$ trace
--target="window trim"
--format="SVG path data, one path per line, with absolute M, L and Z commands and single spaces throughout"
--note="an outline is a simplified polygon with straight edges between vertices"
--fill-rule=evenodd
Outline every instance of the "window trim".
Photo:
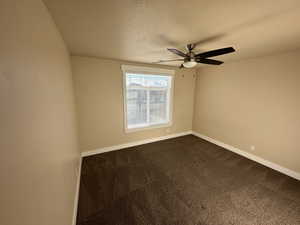
M 146 130 L 168 127 L 172 126 L 173 122 L 173 109 L 174 87 L 174 79 L 175 71 L 173 70 L 164 69 L 151 67 L 146 67 L 127 65 L 122 65 L 121 68 L 123 75 L 123 111 L 124 129 L 125 133 L 129 133 Z M 136 73 L 147 74 L 152 75 L 167 76 L 171 77 L 170 94 L 168 97 L 169 99 L 169 122 L 167 123 L 157 124 L 153 125 L 134 128 L 128 128 L 127 123 L 127 100 L 126 77 L 126 73 Z

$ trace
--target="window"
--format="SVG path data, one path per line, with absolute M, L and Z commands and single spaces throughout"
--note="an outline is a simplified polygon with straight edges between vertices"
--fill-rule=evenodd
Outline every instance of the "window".
M 125 129 L 127 132 L 139 130 L 147 128 L 152 128 L 171 125 L 172 115 L 172 90 L 173 70 L 168 70 L 156 69 L 143 67 L 123 66 L 122 67 L 124 74 L 124 99 Z

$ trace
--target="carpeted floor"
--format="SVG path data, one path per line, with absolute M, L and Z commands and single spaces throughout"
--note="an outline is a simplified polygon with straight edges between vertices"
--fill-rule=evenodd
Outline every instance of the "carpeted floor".
M 83 159 L 78 212 L 77 225 L 300 225 L 300 182 L 222 148 L 194 136 L 189 135 L 181 137 L 88 157 Z

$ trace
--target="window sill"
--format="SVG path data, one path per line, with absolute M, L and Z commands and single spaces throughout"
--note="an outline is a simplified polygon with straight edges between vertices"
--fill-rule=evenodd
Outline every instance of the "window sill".
M 129 128 L 125 128 L 125 133 L 131 133 L 141 131 L 155 129 L 161 128 L 168 127 L 172 126 L 172 124 L 170 121 L 169 123 L 157 124 L 149 126 L 143 127 Z

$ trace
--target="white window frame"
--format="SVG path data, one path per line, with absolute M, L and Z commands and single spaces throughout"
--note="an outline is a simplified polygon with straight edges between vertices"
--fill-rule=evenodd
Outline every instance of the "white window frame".
M 122 64 L 121 69 L 123 73 L 123 95 L 124 127 L 125 133 L 128 133 L 157 128 L 168 127 L 172 126 L 173 116 L 173 111 L 174 81 L 175 70 L 162 69 L 160 68 L 146 67 L 127 65 L 123 65 Z M 163 76 L 169 76 L 171 81 L 170 88 L 170 93 L 168 97 L 169 103 L 168 112 L 169 122 L 167 123 L 158 124 L 147 126 L 132 128 L 128 128 L 127 121 L 127 99 L 126 78 L 126 73 L 130 73 L 145 74 Z M 155 90 L 155 88 L 152 89 Z M 149 111 L 149 106 L 148 109 Z

